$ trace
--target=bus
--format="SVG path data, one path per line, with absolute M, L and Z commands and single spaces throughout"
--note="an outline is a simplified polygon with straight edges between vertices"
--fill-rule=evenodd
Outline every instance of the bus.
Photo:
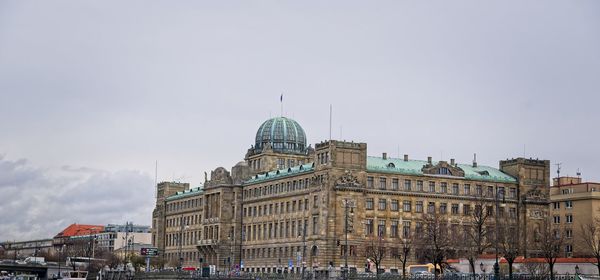
M 434 271 L 434 265 L 430 263 L 426 263 L 428 264 L 422 264 L 410 265 L 408 266 L 408 270 L 409 274 L 434 274 L 436 270 L 438 274 L 441 274 L 441 270 L 439 266 Z

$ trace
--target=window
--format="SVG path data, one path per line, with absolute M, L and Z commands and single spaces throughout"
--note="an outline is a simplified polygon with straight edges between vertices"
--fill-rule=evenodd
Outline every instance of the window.
M 399 201 L 396 199 L 392 199 L 391 202 L 391 211 L 399 211 Z
M 441 188 L 440 192 L 443 193 L 447 193 L 447 183 L 445 182 L 443 182 L 440 184 Z
M 385 190 L 386 188 L 386 183 L 387 185 L 386 178 L 382 177 L 381 177 L 380 180 L 379 189 Z
M 399 180 L 397 178 L 393 178 L 392 181 L 392 189 L 394 190 L 398 190 L 399 188 Z
M 411 201 L 409 201 L 405 200 L 404 202 L 403 200 L 403 211 L 406 212 L 411 212 Z
M 494 187 L 492 186 L 488 186 L 487 189 L 487 196 L 490 197 L 494 197 Z
M 384 220 L 379 220 L 378 223 L 378 236 L 380 237 L 384 237 L 386 234 L 386 221 Z
M 430 181 L 429 184 L 429 192 L 433 192 L 432 193 L 436 191 L 435 184 L 435 182 L 434 181 Z
M 421 191 L 422 193 L 423 189 L 423 181 L 419 180 L 417 180 L 416 183 L 416 189 L 417 191 Z
M 509 193 L 509 197 L 512 198 L 516 198 L 516 188 L 510 188 Z
M 572 229 L 566 229 L 565 232 L 565 237 L 568 238 L 572 238 L 573 234 Z
M 439 174 L 444 175 L 451 175 L 451 173 L 450 173 L 448 168 L 444 167 L 440 168 L 439 169 Z
M 407 179 L 404 182 L 404 190 L 407 191 L 411 191 L 411 180 Z
M 566 223 L 571 223 L 573 222 L 573 218 L 572 214 L 567 214 L 566 217 Z
M 459 205 L 457 204 L 452 204 L 451 209 L 451 214 L 456 215 L 459 213 Z
M 483 189 L 481 185 L 477 185 L 476 188 L 476 195 L 479 196 L 483 196 Z
M 471 191 L 470 188 L 470 184 L 465 184 L 464 187 L 464 195 L 470 195 Z
M 366 198 L 365 203 L 365 209 L 368 210 L 372 210 L 374 209 L 374 205 L 373 198 Z
M 397 220 L 393 220 L 391 221 L 390 236 L 396 238 L 398 237 L 399 227 L 399 221 Z
M 423 201 L 417 201 L 416 204 L 415 212 L 420 213 L 424 212 L 423 211 Z
M 313 223 L 312 227 L 313 231 L 313 235 L 319 234 L 318 233 L 318 216 L 313 216 Z
M 427 213 L 435 213 L 435 202 L 429 202 L 428 204 Z
M 387 200 L 385 199 L 379 199 L 379 204 L 378 202 L 379 208 L 379 210 L 384 211 L 387 209 L 387 205 L 386 204 Z
M 560 202 L 553 202 L 553 209 L 560 209 Z
M 573 202 L 571 201 L 565 201 L 565 207 L 569 209 L 573 207 Z
M 515 217 L 516 219 L 517 213 L 516 208 L 512 207 L 510 208 L 509 209 L 509 217 L 514 219 Z
M 318 195 L 315 195 L 313 198 L 313 208 L 317 208 L 318 206 Z
M 560 224 L 560 216 L 554 216 L 553 219 L 554 223 L 556 224 Z
M 447 212 L 447 203 L 440 203 L 440 213 L 442 214 L 446 214 Z
M 463 205 L 463 213 L 466 217 L 467 216 L 471 215 L 471 206 L 469 205 Z
M 365 226 L 365 234 L 368 235 L 372 235 L 373 233 L 373 219 L 366 219 Z
M 367 188 L 374 188 L 374 181 L 373 177 L 369 177 L 371 176 L 367 177 Z
M 572 254 L 573 249 L 572 245 L 568 244 L 570 245 L 566 245 L 565 251 L 568 255 Z
M 408 238 L 410 235 L 411 222 L 409 221 L 403 221 L 403 238 Z
M 504 200 L 505 198 L 505 188 L 503 187 L 498 187 L 498 198 Z
M 452 194 L 457 195 L 459 194 L 459 185 L 457 183 L 453 183 L 452 188 Z

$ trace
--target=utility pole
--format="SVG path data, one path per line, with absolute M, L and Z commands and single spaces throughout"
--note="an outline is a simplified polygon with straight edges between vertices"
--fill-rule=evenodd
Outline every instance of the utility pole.
M 494 279 L 499 279 L 499 259 L 498 254 L 499 256 L 498 239 L 498 226 L 499 206 L 499 197 L 498 199 L 499 191 L 498 187 L 496 184 L 495 203 L 496 210 L 495 221 L 495 261 L 493 269 L 494 269 L 494 273 L 495 277 Z

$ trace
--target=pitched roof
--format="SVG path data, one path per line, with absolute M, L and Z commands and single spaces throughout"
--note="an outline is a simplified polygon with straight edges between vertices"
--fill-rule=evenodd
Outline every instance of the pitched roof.
M 71 224 L 66 228 L 55 236 L 55 238 L 64 237 L 78 236 L 85 235 L 96 234 L 104 231 L 104 226 L 100 225 L 87 225 L 75 224 Z
M 369 156 L 367 159 L 367 171 L 373 172 L 390 173 L 409 175 L 425 175 L 422 171 L 423 166 L 427 165 L 428 161 L 416 160 L 410 160 L 404 161 L 403 159 L 389 158 L 385 159 L 378 157 Z M 517 182 L 515 178 L 495 168 L 486 166 L 478 165 L 477 167 L 467 164 L 457 164 L 457 166 L 464 171 L 464 178 L 471 180 L 496 182 L 507 183 L 515 183 Z M 438 164 L 438 162 L 431 162 L 434 166 Z
M 167 201 L 169 201 L 181 198 L 195 195 L 201 193 L 203 193 L 203 187 L 196 187 L 194 188 L 190 188 L 190 189 L 179 192 L 177 192 L 174 194 L 166 198 Z

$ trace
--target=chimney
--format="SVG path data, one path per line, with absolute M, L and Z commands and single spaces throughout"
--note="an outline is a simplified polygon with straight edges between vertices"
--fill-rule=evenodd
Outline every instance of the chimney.
M 404 161 L 408 161 L 408 154 L 404 154 Z
M 474 167 L 476 168 L 477 167 L 476 154 L 477 153 L 474 153 L 473 166 Z
M 428 163 L 431 164 L 432 164 L 432 158 L 433 157 L 429 156 L 427 158 Z
M 455 164 L 455 159 L 451 158 L 450 161 L 450 165 L 454 166 Z
M 383 152 L 385 153 L 382 153 L 382 157 L 385 161 L 387 158 L 387 153 Z

